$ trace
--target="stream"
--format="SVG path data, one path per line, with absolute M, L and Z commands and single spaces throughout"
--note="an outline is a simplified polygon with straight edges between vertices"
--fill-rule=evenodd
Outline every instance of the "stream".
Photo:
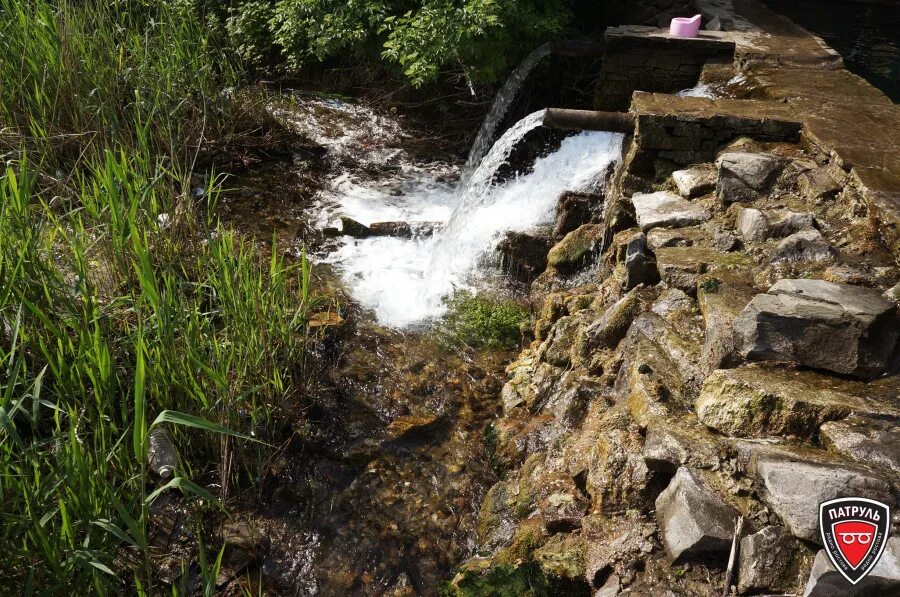
M 526 231 L 552 224 L 557 198 L 563 190 L 598 190 L 621 151 L 622 135 L 592 131 L 568 135 L 521 162 L 515 148 L 542 128 L 543 110 L 529 115 L 504 132 L 475 164 L 461 165 L 451 152 L 427 146 L 396 117 L 347 100 L 297 94 L 271 102 L 270 113 L 317 149 L 298 152 L 289 163 L 263 165 L 235 181 L 240 190 L 222 206 L 232 223 L 262 238 L 273 236 L 294 255 L 307 251 L 319 282 L 336 295 L 348 323 L 330 333 L 314 348 L 308 376 L 313 404 L 304 414 L 305 430 L 294 437 L 269 467 L 271 494 L 242 508 L 249 524 L 267 538 L 260 569 L 266 585 L 296 595 L 433 595 L 459 562 L 474 554 L 477 515 L 486 492 L 498 479 L 491 465 L 490 425 L 500 410 L 499 395 L 513 350 L 461 350 L 431 332 L 446 307 L 443 299 L 456 290 L 515 292 L 498 270 L 494 247 L 506 231 Z M 377 222 L 405 222 L 413 225 L 412 237 L 353 237 L 322 232 L 339 226 L 342 215 L 367 225 Z M 482 133 L 498 124 L 483 124 Z

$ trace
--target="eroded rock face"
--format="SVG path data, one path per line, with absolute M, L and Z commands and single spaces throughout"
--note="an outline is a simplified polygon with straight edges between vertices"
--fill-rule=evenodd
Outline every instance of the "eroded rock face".
M 825 501 L 841 497 L 864 497 L 881 501 L 893 508 L 894 502 L 892 485 L 877 474 L 866 468 L 830 458 L 825 455 L 790 449 L 755 446 L 749 467 L 756 477 L 762 498 L 782 520 L 788 529 L 795 537 L 820 544 L 818 513 L 818 505 Z
M 864 378 L 872 378 L 887 372 L 899 333 L 895 305 L 872 289 L 817 280 L 779 280 L 766 294 L 756 295 L 735 321 L 735 331 L 740 339 L 740 352 L 745 359 L 756 361 L 790 361 L 806 366 Z
M 677 562 L 691 561 L 700 559 L 724 562 L 728 557 L 738 511 L 719 497 L 696 472 L 681 466 L 668 486 L 656 500 L 657 519 L 663 544 L 670 557 Z
M 772 189 L 783 167 L 783 160 L 775 156 L 760 154 L 736 152 L 723 154 L 717 160 L 718 171 L 717 196 L 725 203 L 731 203 L 741 201 L 754 201 L 762 197 Z
M 820 550 L 816 556 L 802 597 L 895 597 L 900 594 L 900 537 L 890 537 L 881 558 L 869 574 L 856 585 L 851 585 L 833 566 L 824 550 Z
M 707 221 L 711 218 L 710 212 L 698 205 L 666 191 L 634 195 L 632 199 L 638 224 L 644 232 L 656 227 L 681 227 L 690 226 Z
M 786 594 L 791 593 L 802 584 L 807 549 L 782 526 L 767 526 L 758 532 L 742 538 L 740 543 L 738 573 L 738 593 L 742 595 L 753 594 Z

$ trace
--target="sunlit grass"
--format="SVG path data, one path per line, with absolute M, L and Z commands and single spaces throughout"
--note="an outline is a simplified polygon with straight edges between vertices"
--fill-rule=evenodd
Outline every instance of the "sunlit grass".
M 311 298 L 307 262 L 285 263 L 275 246 L 267 258 L 218 222 L 214 211 L 220 183 L 212 176 L 203 193 L 191 194 L 189 182 L 199 145 L 234 128 L 221 89 L 235 82 L 237 69 L 227 57 L 210 49 L 198 21 L 162 2 L 50 3 L 43 0 L 0 0 L 0 138 L 7 162 L 0 174 L 0 548 L 4 555 L 0 594 L 157 594 L 148 514 L 162 492 L 178 492 L 212 510 L 226 504 L 230 485 L 254 478 L 269 447 L 248 437 L 256 430 L 270 426 L 287 399 L 299 393 Z M 154 425 L 167 425 L 181 454 L 176 478 L 160 488 L 147 468 L 146 436 Z M 220 560 L 204 551 L 196 554 L 207 588 L 214 581 Z

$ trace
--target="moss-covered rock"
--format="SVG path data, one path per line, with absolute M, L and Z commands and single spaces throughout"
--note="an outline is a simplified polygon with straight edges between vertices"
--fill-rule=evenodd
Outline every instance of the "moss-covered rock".
M 547 259 L 548 266 L 563 274 L 573 273 L 588 263 L 594 258 L 594 254 L 603 235 L 603 226 L 596 224 L 585 224 L 568 234 L 550 250 Z

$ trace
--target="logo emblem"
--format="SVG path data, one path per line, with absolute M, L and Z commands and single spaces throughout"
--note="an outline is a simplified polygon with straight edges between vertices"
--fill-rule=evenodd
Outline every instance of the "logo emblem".
M 840 498 L 824 502 L 820 506 L 819 519 L 821 535 L 827 555 L 837 571 L 841 573 L 854 586 L 869 573 L 879 560 L 887 543 L 890 520 L 890 508 L 885 504 L 874 500 L 862 498 Z

